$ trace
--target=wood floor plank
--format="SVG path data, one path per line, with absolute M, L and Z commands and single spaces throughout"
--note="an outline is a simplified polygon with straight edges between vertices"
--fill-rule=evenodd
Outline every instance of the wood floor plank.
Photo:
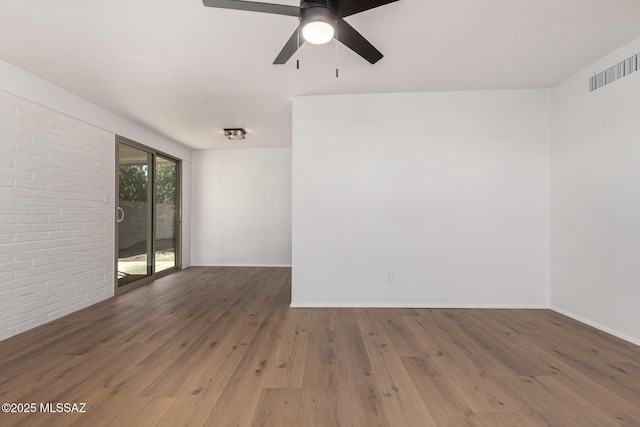
M 565 387 L 553 377 L 549 376 L 536 377 L 536 381 L 541 384 L 547 391 L 549 396 L 551 396 L 562 401 L 571 401 L 572 403 L 570 407 L 563 408 L 562 414 L 571 420 L 569 425 L 601 427 L 620 425 L 620 424 L 592 406 L 582 398 Z M 560 414 L 560 411 L 555 412 Z
M 193 321 L 179 328 L 180 333 L 166 336 L 166 343 L 158 342 L 153 342 L 159 349 L 121 373 L 110 383 L 114 386 L 102 388 L 100 403 L 88 416 L 88 421 L 97 426 L 107 425 L 118 415 L 109 410 L 114 404 L 124 409 L 138 396 L 144 396 L 152 383 L 158 384 L 158 379 L 166 380 L 170 385 L 181 383 L 175 379 L 183 379 L 184 370 L 175 370 L 175 378 L 167 375 L 167 371 L 171 371 L 181 357 L 189 354 L 188 343 L 192 342 L 196 343 L 202 336 L 206 336 L 205 342 L 214 342 L 215 337 L 208 335 L 213 326 L 209 324 L 210 317 L 198 308 L 193 310 L 184 311 L 179 310 L 181 318 L 185 316 Z M 268 290 L 259 289 L 258 292 L 242 294 L 244 302 L 251 302 L 248 307 L 245 303 L 233 303 L 227 313 L 236 314 L 241 311 L 251 311 L 261 306 L 265 302 L 259 298 L 265 295 L 273 300 L 275 296 L 269 296 Z M 201 301 L 203 296 L 195 294 L 194 296 Z M 217 318 L 227 318 L 223 314 Z M 177 351 L 178 346 L 185 351 Z M 193 374 L 195 375 L 198 369 L 194 369 Z M 246 315 L 251 317 L 252 312 Z M 104 404 L 105 401 L 112 404 Z
M 289 309 L 291 276 L 290 268 L 234 267 L 196 267 L 161 278 L 150 284 L 0 342 L 0 400 L 8 402 L 87 402 L 85 414 L 0 414 L 0 426 L 210 426 L 359 426 L 434 425 L 450 427 L 499 426 L 640 426 L 640 348 L 548 310 L 361 309 Z
M 483 387 L 490 387 L 494 393 L 501 393 L 509 399 L 504 401 L 503 409 L 510 408 L 510 410 L 500 410 L 495 412 L 516 413 L 525 414 L 541 423 L 552 424 L 557 421 L 562 425 L 571 422 L 571 418 L 567 418 L 572 414 L 573 408 L 569 408 L 561 412 L 557 411 L 556 402 L 537 380 L 544 377 L 520 376 L 513 372 L 512 366 L 503 363 L 507 351 L 503 345 L 490 345 L 489 347 L 478 345 L 474 335 L 478 332 L 477 328 L 469 327 L 473 323 L 462 319 L 467 310 L 448 310 L 446 311 L 438 311 L 437 316 L 442 323 L 453 335 L 453 339 L 463 348 L 473 354 L 483 368 Z M 513 351 L 516 359 L 521 359 L 520 353 Z M 495 358 L 496 363 L 492 363 L 487 357 Z M 596 418 L 601 418 L 602 414 L 598 413 Z M 459 332 L 454 326 L 459 326 Z M 496 349 L 496 354 L 491 352 Z
M 146 344 L 130 343 L 120 354 L 118 358 L 112 360 L 101 369 L 92 372 L 88 375 L 83 375 L 59 393 L 51 395 L 48 400 L 44 398 L 52 390 L 44 389 L 36 395 L 38 400 L 58 402 L 86 402 L 86 413 L 79 416 L 75 414 L 54 414 L 56 421 L 66 418 L 65 425 L 84 426 L 82 425 L 106 426 L 140 394 L 140 388 L 144 383 L 139 380 L 135 382 L 136 364 L 158 348 L 157 344 Z M 30 426 L 37 427 L 50 425 L 50 421 L 36 413 L 29 422 Z M 144 377 L 148 382 L 155 372 L 145 372 Z M 113 410 L 114 406 L 118 408 L 117 412 Z
M 61 373 L 66 371 L 78 365 L 86 357 L 71 355 L 73 356 L 64 355 L 62 356 L 54 356 L 46 360 L 43 360 L 28 371 L 21 375 L 16 377 L 11 377 L 0 383 L 0 400 L 3 402 L 16 402 L 23 398 L 31 397 L 35 391 L 45 387 L 49 387 L 58 380 Z
M 153 348 L 143 348 L 136 344 L 132 344 L 115 352 L 105 352 L 100 357 L 92 358 L 88 356 L 82 356 L 67 365 L 65 370 L 58 372 L 55 379 L 23 394 L 19 401 L 30 401 L 38 403 L 70 403 L 81 402 L 87 404 L 87 414 L 50 414 L 36 413 L 23 415 L 20 421 L 27 425 L 36 427 L 69 423 L 76 419 L 83 422 L 88 415 L 93 413 L 93 409 L 101 403 L 100 397 L 105 387 L 114 376 L 124 368 L 131 365 L 124 360 L 127 355 L 134 354 L 139 358 L 145 357 Z
M 290 388 L 265 388 L 256 409 L 252 422 L 252 426 L 263 427 L 278 427 L 287 426 L 310 425 L 304 422 L 300 425 L 300 406 L 302 390 L 298 388 L 294 389 Z
M 264 291 L 251 294 L 251 299 L 237 300 L 225 309 L 217 308 L 218 315 L 212 325 L 208 326 L 156 379 L 143 392 L 143 396 L 168 397 L 178 397 L 185 389 L 191 380 L 211 356 L 212 351 L 228 334 L 230 330 L 234 330 L 234 322 L 237 322 L 237 318 L 243 315 L 243 309 L 245 316 L 254 317 L 260 306 L 264 304 L 266 296 Z M 211 322 L 211 315 L 206 322 Z
M 495 320 L 495 311 L 478 310 L 473 313 L 476 323 L 483 326 L 487 331 L 491 331 L 494 335 L 499 336 L 516 352 L 522 355 L 526 355 L 532 366 L 537 366 L 573 392 L 581 396 L 592 406 L 622 425 L 640 425 L 640 403 L 634 405 L 596 382 L 587 376 L 530 341 L 527 337 L 518 333 L 507 324 Z M 589 393 L 584 393 L 584 390 L 589 390 Z
M 384 324 L 388 336 L 397 352 L 401 356 L 418 357 L 423 354 L 422 346 L 416 338 L 407 327 L 403 319 L 405 317 L 412 317 L 418 315 L 415 309 L 377 309 L 376 313 Z
M 385 411 L 382 399 L 382 391 L 376 381 L 371 362 L 353 309 L 341 309 L 336 312 L 335 323 L 335 379 L 335 389 L 330 391 L 336 394 L 336 416 L 338 425 L 387 426 L 391 424 Z
M 264 386 L 268 372 L 272 365 L 277 347 L 278 335 L 286 321 L 288 309 L 283 303 L 275 306 L 273 311 L 261 325 L 249 345 L 242 359 L 227 384 L 205 424 L 210 425 L 236 425 L 241 426 L 250 425 Z
M 534 376 L 545 375 L 546 371 L 531 363 L 526 354 L 516 351 L 506 343 L 503 337 L 497 336 L 492 334 L 480 325 L 475 322 L 473 318 L 473 312 L 465 310 L 463 311 L 454 311 L 447 313 L 448 317 L 458 324 L 462 331 L 463 331 L 483 349 L 493 357 L 498 360 L 517 375 Z
M 143 372 L 133 367 L 123 371 L 122 375 L 132 380 L 109 385 L 93 392 L 87 401 L 86 413 L 79 416 L 65 415 L 66 419 L 62 424 L 66 426 L 81 427 L 89 425 L 97 427 L 105 427 L 111 425 L 156 425 L 158 421 L 170 406 L 174 398 L 152 398 L 140 396 L 141 391 L 149 381 L 149 377 L 155 375 L 158 371 Z M 73 391 L 70 396 L 86 395 L 90 387 L 84 385 Z M 35 427 L 44 427 L 51 424 L 40 418 L 29 424 Z M 144 412 L 146 420 L 140 424 L 128 424 L 125 420 L 134 419 L 142 419 L 143 415 L 137 412 Z M 65 398 L 66 401 L 74 398 Z M 80 398 L 74 401 L 82 401 Z M 119 418 L 121 423 L 117 422 Z
M 533 340 L 541 348 L 608 389 L 635 405 L 640 401 L 640 377 L 635 377 L 632 372 L 621 370 L 619 365 L 625 359 L 624 352 L 631 356 L 629 360 L 639 360 L 640 356 L 635 356 L 635 352 L 628 352 L 628 345 L 624 345 L 620 351 L 604 351 L 611 341 L 606 339 L 604 344 L 600 345 L 574 333 L 563 333 L 564 327 L 554 325 L 559 318 L 550 323 L 546 313 L 541 313 L 537 316 L 526 311 L 511 320 L 511 325 Z M 509 313 L 497 313 L 497 315 L 504 317 Z M 589 328 L 587 335 L 592 335 L 593 331 Z M 601 336 L 607 334 L 600 332 Z
M 427 353 L 453 385 L 459 394 L 473 412 L 486 412 L 490 413 L 499 412 L 513 413 L 518 412 L 525 413 L 529 411 L 513 395 L 511 390 L 506 390 L 486 376 L 487 367 L 481 367 L 487 357 L 482 351 L 472 352 L 465 348 L 459 340 L 460 336 L 447 324 L 442 325 L 430 310 L 417 319 L 406 319 L 409 327 L 416 336 L 422 343 Z M 477 355 L 481 355 L 481 360 L 475 359 Z
M 198 370 L 185 390 L 175 401 L 171 409 L 162 420 L 162 425 L 177 426 L 195 426 L 204 425 L 231 377 L 234 373 L 259 328 L 274 311 L 270 301 L 276 297 L 263 292 L 266 288 L 262 287 L 252 294 L 247 306 L 231 328 L 222 342 L 213 349 L 207 362 Z
M 590 326 L 586 325 L 559 313 L 549 310 L 532 310 L 524 313 L 522 317 L 527 318 L 539 324 L 545 324 L 549 326 L 551 330 L 555 330 L 564 331 L 575 338 L 581 341 L 582 345 L 592 348 L 600 349 L 607 357 L 627 359 L 637 359 L 640 355 L 640 347 L 609 334 L 604 333 Z
M 449 425 L 464 424 L 472 412 L 468 405 L 439 367 L 432 361 L 430 356 L 424 356 L 422 357 L 403 357 L 403 363 L 414 383 L 424 402 L 437 425 Z
M 304 418 L 299 422 L 311 426 L 317 426 L 340 425 L 338 418 L 337 391 L 338 376 L 336 369 L 336 324 L 337 314 L 336 309 L 329 309 L 323 310 L 315 309 L 311 311 L 306 357 L 305 360 L 300 413 Z
M 377 317 L 374 311 L 365 309 L 356 310 L 356 315 L 366 349 L 369 356 L 376 379 L 382 392 L 382 400 L 386 415 L 392 425 L 411 425 L 436 426 L 435 421 L 423 401 L 400 358 L 398 354 L 392 345 L 383 323 Z
M 115 427 L 120 426 L 152 427 L 157 425 L 166 412 L 171 406 L 175 398 L 167 397 L 137 397 L 110 425 Z
M 545 425 L 534 419 L 530 415 L 518 413 L 473 413 L 467 418 L 466 425 L 473 427 L 540 427 Z
M 293 309 L 290 312 L 280 340 L 278 348 L 273 365 L 269 372 L 265 386 L 268 388 L 301 388 L 303 377 L 307 343 L 310 315 L 307 310 Z

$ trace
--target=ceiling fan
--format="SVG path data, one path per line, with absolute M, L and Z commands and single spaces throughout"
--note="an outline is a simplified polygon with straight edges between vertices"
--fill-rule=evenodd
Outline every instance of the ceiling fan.
M 391 3 L 398 0 L 301 0 L 299 7 L 295 6 L 239 0 L 202 0 L 205 6 L 210 7 L 268 13 L 296 17 L 300 18 L 300 24 L 276 58 L 273 64 L 285 64 L 302 44 L 306 41 L 313 44 L 324 44 L 335 38 L 373 65 L 384 56 L 379 51 L 349 24 L 342 18 Z

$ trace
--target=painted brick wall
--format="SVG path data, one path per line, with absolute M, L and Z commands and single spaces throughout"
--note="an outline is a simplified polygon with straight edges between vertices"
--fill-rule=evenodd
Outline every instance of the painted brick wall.
M 6 338 L 100 301 L 113 295 L 114 259 L 114 219 L 115 138 L 113 134 L 7 93 L 0 90 L 0 339 Z

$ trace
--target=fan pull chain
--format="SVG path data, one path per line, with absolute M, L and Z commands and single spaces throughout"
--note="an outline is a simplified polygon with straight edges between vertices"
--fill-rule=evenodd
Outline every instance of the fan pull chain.
M 300 68 L 299 54 L 300 46 L 300 32 L 301 20 L 299 17 L 299 23 L 297 31 L 297 37 L 296 56 L 296 67 L 298 71 Z
M 334 25 L 335 31 L 335 38 L 334 36 L 335 44 L 335 51 L 336 69 L 336 78 L 339 78 L 338 56 L 338 31 L 337 18 Z

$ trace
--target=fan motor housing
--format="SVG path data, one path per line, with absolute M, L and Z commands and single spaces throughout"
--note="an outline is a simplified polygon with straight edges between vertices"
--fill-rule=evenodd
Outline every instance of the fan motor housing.
M 320 6 L 316 6 L 301 10 L 301 22 L 303 26 L 309 22 L 322 21 L 334 26 L 336 20 L 336 16 L 335 12 L 328 8 Z
M 323 8 L 328 9 L 334 12 L 334 15 L 336 10 L 332 0 L 301 0 L 300 4 L 301 12 L 308 9 L 313 8 Z

